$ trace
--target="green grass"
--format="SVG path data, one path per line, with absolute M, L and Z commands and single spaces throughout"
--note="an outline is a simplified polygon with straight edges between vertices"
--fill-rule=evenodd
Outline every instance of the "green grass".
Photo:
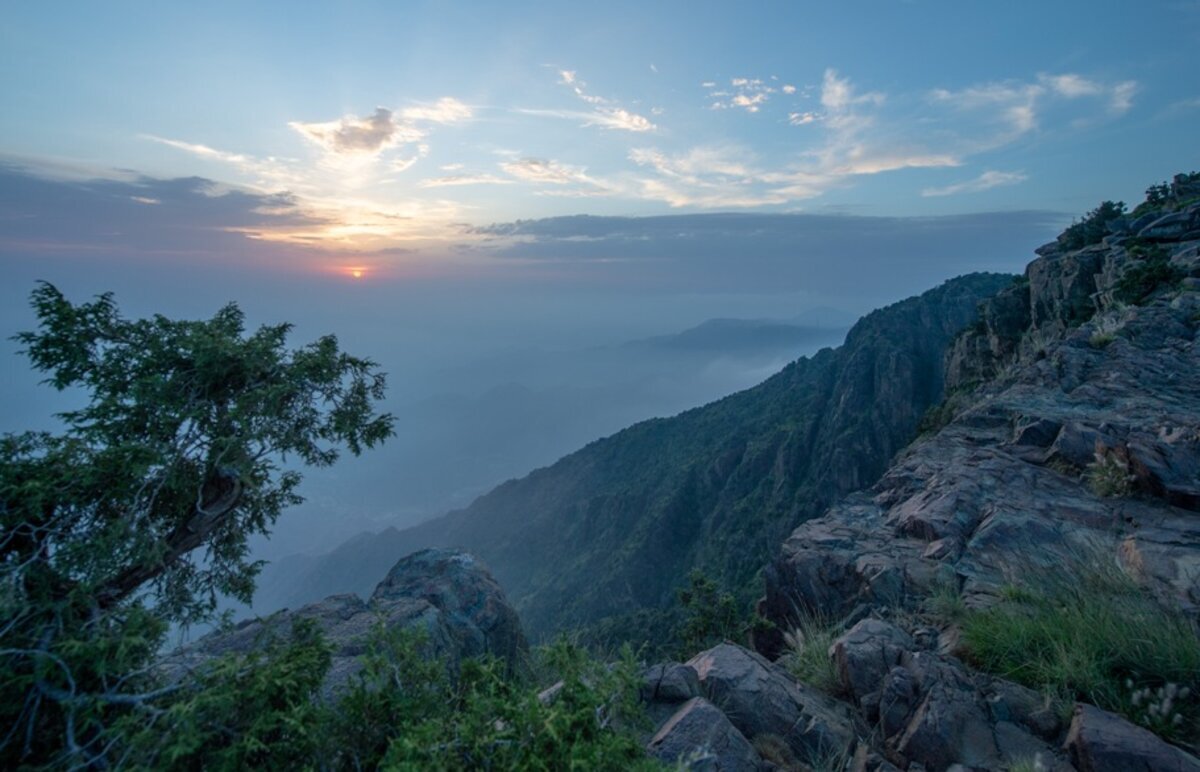
M 1100 563 L 1067 566 L 1055 577 L 1025 571 L 1023 584 L 1010 588 L 993 608 L 967 612 L 960 620 L 968 658 L 980 668 L 1043 691 L 1065 694 L 1123 715 L 1171 739 L 1196 740 L 1200 703 L 1195 695 L 1200 684 L 1200 632 L 1194 622 L 1177 611 L 1161 606 L 1117 568 Z M 1163 717 L 1161 688 L 1175 694 Z M 1160 704 L 1157 711 L 1148 710 L 1151 703 Z
M 829 652 L 830 647 L 841 632 L 835 623 L 815 617 L 802 617 L 784 636 L 789 648 L 783 659 L 784 666 L 800 682 L 830 694 L 838 694 L 841 690 L 841 683 Z

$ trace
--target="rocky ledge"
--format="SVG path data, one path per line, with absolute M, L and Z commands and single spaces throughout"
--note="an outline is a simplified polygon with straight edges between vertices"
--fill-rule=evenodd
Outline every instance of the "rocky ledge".
M 1076 581 L 1079 565 L 1117 567 L 1149 597 L 1185 616 L 1200 617 L 1200 203 L 1200 175 L 1178 177 L 1157 205 L 1107 223 L 1108 236 L 1081 246 L 1066 238 L 1040 248 L 1024 276 L 980 307 L 980 320 L 956 339 L 945 357 L 947 400 L 927 417 L 924 434 L 897 457 L 879 482 L 796 528 L 765 572 L 765 595 L 758 609 L 776 628 L 751 641 L 759 655 L 725 644 L 685 663 L 656 666 L 647 673 L 646 697 L 659 727 L 648 748 L 666 761 L 683 759 L 697 769 L 990 770 L 995 769 L 1200 770 L 1194 748 L 1178 748 L 1139 726 L 1089 704 L 1064 704 L 1029 688 L 974 670 L 954 621 L 926 612 L 944 598 L 969 612 L 995 607 L 1025 581 Z M 836 672 L 835 698 L 802 686 L 773 660 L 786 653 L 785 635 L 802 618 L 832 621 L 839 632 L 827 653 Z
M 264 644 L 274 635 L 289 633 L 295 621 L 313 620 L 333 648 L 332 665 L 323 686 L 326 695 L 334 694 L 361 669 L 361 655 L 366 652 L 370 634 L 381 623 L 390 629 L 412 629 L 424 632 L 427 656 L 443 658 L 451 668 L 465 658 L 492 653 L 515 666 L 527 652 L 527 644 L 516 613 L 486 567 L 472 555 L 463 552 L 429 549 L 407 556 L 396 563 L 366 602 L 354 594 L 335 595 L 293 611 L 286 609 L 267 618 L 244 621 L 231 630 L 213 633 L 168 656 L 162 664 L 169 671 L 196 670 L 212 659 L 230 653 L 244 653 Z

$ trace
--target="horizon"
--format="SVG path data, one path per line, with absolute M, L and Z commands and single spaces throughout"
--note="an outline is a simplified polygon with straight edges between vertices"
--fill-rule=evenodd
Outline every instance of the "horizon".
M 674 376 L 642 369 L 631 382 L 604 381 L 602 398 L 587 351 L 682 332 L 715 318 L 790 320 L 820 307 L 853 318 L 971 271 L 1020 272 L 1039 246 L 1105 198 L 1135 203 L 1147 186 L 1199 166 L 1193 139 L 1200 94 L 1190 77 L 1200 34 L 1200 2 L 1168 2 L 1103 10 L 1078 1 L 1036 9 L 879 1 L 864 14 L 813 4 L 769 3 L 736 14 L 719 3 L 617 4 L 594 9 L 529 2 L 501 9 L 428 2 L 405 7 L 359 2 L 300 13 L 281 3 L 161 7 L 122 3 L 60 11 L 35 4 L 12 8 L 0 33 L 0 251 L 0 334 L 5 338 L 1 430 L 44 428 L 71 397 L 44 389 L 9 337 L 35 322 L 26 302 L 36 280 L 51 281 L 75 301 L 111 290 L 125 315 L 209 316 L 227 302 L 238 302 L 251 326 L 290 320 L 296 345 L 333 331 L 350 351 L 377 359 L 391 374 L 388 408 L 399 410 L 458 398 L 476 401 L 511 383 L 546 404 L 566 392 L 612 406 L 603 420 L 561 431 L 546 447 L 493 450 L 509 464 L 429 500 L 453 502 L 635 420 L 675 412 L 755 383 L 775 364 L 811 351 L 800 347 L 770 358 L 716 356 Z M 373 483 L 377 499 L 414 481 Z M 446 456 L 444 464 L 487 466 L 484 459 Z M 363 503 L 346 521 L 360 522 L 376 504 Z

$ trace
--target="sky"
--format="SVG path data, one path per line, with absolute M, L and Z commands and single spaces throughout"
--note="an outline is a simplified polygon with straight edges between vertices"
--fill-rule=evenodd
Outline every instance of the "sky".
M 374 356 L 393 374 L 393 401 L 417 403 L 453 388 L 439 374 L 509 351 L 576 351 L 682 330 L 714 317 L 787 319 L 819 307 L 857 315 L 971 270 L 1020 272 L 1037 246 L 1105 198 L 1136 202 L 1148 185 L 1199 167 L 1200 2 L 1006 2 L 898 0 L 851 2 L 256 2 L 114 2 L 12 3 L 0 23 L 0 339 L 32 325 L 27 299 L 36 280 L 50 280 L 77 300 L 111 289 L 128 315 L 207 316 L 228 301 L 239 302 L 252 322 L 296 321 L 299 341 L 334 330 L 352 351 Z M 5 341 L 0 432 L 25 428 L 53 406 Z
M 1077 214 L 1105 196 L 1132 198 L 1157 179 L 1195 163 L 1194 123 L 1200 114 L 1200 89 L 1194 76 L 1200 32 L 1200 4 L 1190 0 L 1143 3 L 911 2 L 670 3 L 193 3 L 17 4 L 7 10 L 0 31 L 0 152 L 8 167 L 61 181 L 109 180 L 129 211 L 188 206 L 177 217 L 230 237 L 206 249 L 244 249 L 310 269 L 416 276 L 480 262 L 522 240 L 478 228 L 499 223 L 577 214 L 639 216 L 718 211 L 923 216 L 1031 209 Z M 24 234 L 44 249 L 44 234 Z

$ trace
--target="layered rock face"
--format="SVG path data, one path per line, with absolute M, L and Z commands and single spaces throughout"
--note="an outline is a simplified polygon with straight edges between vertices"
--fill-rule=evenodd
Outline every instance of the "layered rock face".
M 333 648 L 332 665 L 322 688 L 327 695 L 336 693 L 363 667 L 359 657 L 366 652 L 371 633 L 381 622 L 387 629 L 414 629 L 424 633 L 427 656 L 444 658 L 451 668 L 465 658 L 492 653 L 515 666 L 528 649 L 516 612 L 508 603 L 503 592 L 484 565 L 469 553 L 431 549 L 412 554 L 398 561 L 366 602 L 354 594 L 336 595 L 293 611 L 285 610 L 266 618 L 244 622 L 230 631 L 211 634 L 167 657 L 162 664 L 169 672 L 199 668 L 212 658 L 231 653 L 245 653 L 265 644 L 272 635 L 287 635 L 296 621 L 312 620 Z
M 906 449 L 873 487 L 852 495 L 792 533 L 767 571 L 762 613 L 785 630 L 801 614 L 843 621 L 847 631 L 831 649 L 847 700 L 873 732 L 857 739 L 863 769 L 1002 769 L 1037 758 L 1044 769 L 1200 769 L 1200 760 L 1117 716 L 1081 703 L 1070 720 L 1055 716 L 1037 693 L 974 671 L 958 660 L 954 630 L 919 627 L 929 597 L 949 592 L 971 608 L 988 608 L 1024 578 L 1045 576 L 1070 583 L 1073 569 L 1086 563 L 1119 566 L 1147 592 L 1192 616 L 1200 615 L 1200 206 L 1186 203 L 1113 222 L 1109 236 L 1097 244 L 1068 250 L 1061 241 L 1041 248 L 1022 280 L 981 305 L 980 321 L 955 339 L 946 357 L 947 399 L 936 426 Z M 755 643 L 769 657 L 782 653 L 781 639 L 763 635 Z
M 1047 246 L 1028 269 L 1029 281 L 984 304 L 982 325 L 959 337 L 948 356 L 948 382 L 960 387 L 973 374 L 996 369 L 997 376 L 978 387 L 947 425 L 908 448 L 873 488 L 853 496 L 793 532 L 767 574 L 766 614 L 780 622 L 802 611 L 838 618 L 860 604 L 912 603 L 947 581 L 957 584 L 969 604 L 987 604 L 1019 567 L 1065 565 L 1098 553 L 1110 555 L 1149 587 L 1187 610 L 1200 610 L 1200 434 L 1200 293 L 1187 279 L 1171 281 L 1142 305 L 1127 305 L 1112 299 L 1121 279 L 1144 263 L 1128 253 L 1126 237 L 1116 236 L 1095 247 L 1065 254 Z M 1160 242 L 1171 251 L 1170 264 L 1178 276 L 1200 276 L 1200 246 L 1193 242 Z M 1077 287 L 1091 287 L 1092 315 L 1080 325 Z M 1011 308 L 1029 308 L 1019 338 Z

